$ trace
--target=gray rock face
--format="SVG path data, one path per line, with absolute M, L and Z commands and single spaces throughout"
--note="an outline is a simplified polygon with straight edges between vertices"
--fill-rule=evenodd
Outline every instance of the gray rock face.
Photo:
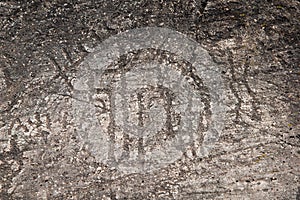
M 0 172 L 0 199 L 300 199 L 299 170 L 300 109 L 299 26 L 299 1 L 180 1 L 125 1 L 55 1 L 47 2 L 33 1 L 25 3 L 16 1 L 0 2 L 0 9 Z

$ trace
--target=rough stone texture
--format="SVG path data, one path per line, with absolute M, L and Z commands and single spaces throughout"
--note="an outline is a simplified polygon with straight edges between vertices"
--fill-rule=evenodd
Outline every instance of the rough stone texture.
M 87 1 L 6 1 L 0 2 L 0 113 L 0 199 L 296 199 L 300 199 L 299 170 L 300 111 L 299 100 L 300 91 L 299 44 L 300 20 L 299 2 L 295 0 L 267 1 L 226 1 L 222 0 L 208 1 L 175 0 L 171 1 Z M 183 33 L 198 42 L 221 68 L 226 90 L 226 116 L 225 127 L 209 156 L 202 158 L 186 155 L 164 168 L 150 173 L 138 173 L 122 175 L 117 170 L 97 161 L 84 144 L 79 139 L 74 129 L 74 118 L 71 114 L 71 104 L 74 79 L 80 63 L 95 47 L 110 36 L 130 29 L 146 26 L 166 27 Z

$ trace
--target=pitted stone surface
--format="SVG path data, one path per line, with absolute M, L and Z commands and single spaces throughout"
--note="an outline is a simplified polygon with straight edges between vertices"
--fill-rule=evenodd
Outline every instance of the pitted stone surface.
M 299 69 L 299 0 L 254 1 L 244 0 L 142 0 L 103 0 L 99 1 L 81 0 L 76 1 L 64 0 L 42 1 L 33 0 L 29 1 L 0 1 L 0 199 L 14 200 L 29 199 L 181 199 L 185 200 L 200 199 L 281 199 L 300 199 L 299 170 L 299 125 L 300 115 L 299 96 L 300 92 Z M 193 92 L 196 97 L 200 94 L 201 102 L 198 110 L 203 118 L 197 125 L 201 127 L 198 132 L 193 132 L 194 142 L 187 144 L 165 164 L 153 165 L 143 172 L 126 167 L 129 161 L 122 163 L 120 159 L 127 152 L 131 153 L 131 164 L 136 167 L 148 152 L 155 152 L 171 145 L 180 129 L 180 108 L 178 102 L 183 101 L 180 94 Z M 114 116 L 119 127 L 115 132 L 115 165 L 99 156 L 99 144 L 89 142 L 99 140 L 100 134 L 81 134 L 78 128 L 78 116 L 87 121 L 80 128 L 89 130 L 102 128 L 107 131 L 110 124 L 110 81 L 115 95 L 113 104 L 127 104 L 127 113 Z M 205 144 L 204 137 L 215 118 L 211 115 L 217 112 L 212 104 L 214 98 L 223 100 L 225 112 L 223 129 L 216 123 L 217 137 L 209 138 Z M 132 35 L 117 41 L 119 36 L 143 27 L 157 27 L 173 30 L 190 40 L 184 42 L 164 33 Z M 145 80 L 154 84 L 130 89 L 128 80 L 147 66 L 159 69 L 167 69 L 171 73 L 146 72 Z M 188 85 L 189 89 L 176 94 L 166 82 L 160 88 L 155 83 L 164 76 L 186 78 L 179 82 Z M 220 87 L 213 88 L 213 80 L 221 80 L 202 67 L 211 65 L 214 70 L 216 62 L 223 82 L 223 96 L 218 97 Z M 205 51 L 195 52 L 195 48 L 183 51 L 192 41 L 196 41 Z M 151 38 L 157 38 L 161 35 L 172 39 L 151 44 Z M 129 95 L 121 92 L 121 76 L 126 83 Z M 195 65 L 195 55 L 202 55 L 199 71 Z M 83 111 L 74 118 L 74 102 L 77 102 L 77 109 Z M 76 92 L 90 90 L 85 96 L 75 96 Z M 105 153 L 114 147 L 109 145 L 100 147 Z M 123 134 L 128 124 L 133 133 Z M 142 41 L 148 48 L 139 49 L 138 44 Z M 124 147 L 122 140 L 132 139 Z M 118 106 L 116 112 L 122 113 L 123 107 Z M 206 151 L 201 146 L 214 146 Z M 131 42 L 128 48 L 117 49 Z M 128 121 L 122 119 L 128 112 Z M 190 57 L 183 57 L 184 53 L 190 53 Z M 157 126 L 148 125 L 154 120 Z M 141 37 L 149 40 L 133 40 Z M 140 134 L 144 128 L 148 134 Z M 138 148 L 142 142 L 145 148 Z M 191 141 L 187 136 L 182 140 Z M 132 80 L 141 82 L 141 78 Z M 165 102 L 173 102 L 172 106 Z M 150 80 L 151 76 L 158 79 Z

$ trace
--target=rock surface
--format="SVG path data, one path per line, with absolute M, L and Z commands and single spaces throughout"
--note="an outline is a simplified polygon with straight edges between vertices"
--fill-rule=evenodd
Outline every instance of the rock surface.
M 69 1 L 65 0 L 45 1 L 34 0 L 25 3 L 21 1 L 8 1 L 0 2 L 0 188 L 0 199 L 254 199 L 300 199 L 299 173 L 300 169 L 300 122 L 300 56 L 299 52 L 300 18 L 300 2 L 295 0 L 230 1 L 220 0 L 211 1 L 201 0 L 109 1 Z M 226 110 L 224 125 L 218 140 L 207 156 L 199 157 L 193 148 L 187 149 L 179 159 L 155 171 L 123 174 L 120 170 L 99 161 L 93 152 L 77 133 L 75 124 L 76 118 L 73 114 L 74 86 L 80 66 L 96 47 L 110 37 L 122 32 L 142 27 L 163 27 L 177 31 L 198 42 L 209 54 L 214 63 L 219 66 L 224 85 L 224 102 Z M 125 66 L 134 58 L 143 61 L 149 59 L 167 61 L 182 66 L 187 65 L 174 56 L 150 49 L 146 51 L 130 53 L 120 58 L 111 68 Z M 157 97 L 154 103 L 159 109 L 162 101 L 167 101 L 167 90 L 154 90 L 144 88 L 152 91 L 150 97 Z M 158 142 L 169 139 L 169 129 L 156 138 Z M 180 116 L 180 113 L 168 114 L 168 107 L 166 113 L 161 115 L 162 120 L 168 116 Z M 169 124 L 174 127 L 178 119 L 170 118 Z M 145 120 L 156 118 L 153 116 L 139 115 Z M 152 103 L 148 97 L 142 102 Z M 134 106 L 143 101 L 131 102 Z M 133 112 L 139 112 L 137 106 Z M 140 124 L 144 121 L 136 118 Z

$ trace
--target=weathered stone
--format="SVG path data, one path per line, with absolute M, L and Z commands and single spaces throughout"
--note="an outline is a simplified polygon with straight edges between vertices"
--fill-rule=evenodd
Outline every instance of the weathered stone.
M 49 2 L 32 1 L 28 2 L 10 1 L 0 3 L 0 183 L 0 199 L 240 199 L 299 199 L 299 151 L 300 114 L 299 97 L 300 93 L 299 46 L 299 2 L 295 0 L 267 1 L 205 1 L 176 0 L 172 1 L 64 1 L 57 0 Z M 201 52 L 189 51 L 202 56 L 203 61 L 209 61 L 217 74 L 208 78 L 208 72 L 201 71 L 206 64 L 192 68 L 193 58 L 187 59 L 182 56 L 185 42 L 173 40 L 169 48 L 132 48 L 123 55 L 116 55 L 120 49 L 109 55 L 91 57 L 101 51 L 104 43 L 126 31 L 140 30 L 141 27 L 158 27 L 178 33 L 199 45 Z M 184 116 L 187 120 L 186 135 L 180 135 L 184 145 L 180 152 L 167 156 L 156 156 L 158 165 L 150 163 L 150 169 L 142 170 L 139 166 L 144 167 L 143 159 L 170 147 L 180 131 Z M 116 158 L 136 158 L 124 161 L 132 167 L 122 167 L 122 162 L 111 163 L 102 157 L 101 152 L 109 153 L 95 141 L 109 133 L 110 128 L 116 147 Z M 78 130 L 78 118 L 93 114 L 86 128 L 91 128 L 93 120 L 98 119 L 96 125 L 107 132 L 100 134 L 84 134 Z M 219 122 L 223 118 L 223 128 L 218 129 L 218 135 L 212 139 L 210 151 L 198 151 L 205 144 L 205 133 L 213 122 Z M 91 74 L 91 66 L 97 67 L 105 70 L 95 74 L 99 81 L 91 88 L 85 75 Z M 218 118 L 211 118 L 217 105 L 212 103 L 215 98 L 220 99 L 225 113 Z M 93 106 L 85 107 L 80 101 L 84 98 L 75 91 L 94 88 L 86 100 Z M 189 98 L 193 100 L 190 107 L 179 107 L 180 103 L 190 102 Z M 115 125 L 109 122 L 110 113 L 114 113 Z M 202 120 L 192 117 L 191 112 L 202 115 Z M 177 79 L 182 80 L 177 87 L 170 85 Z M 112 56 L 108 66 L 104 59 Z M 109 96 L 111 91 L 115 94 L 112 102 Z M 83 112 L 76 116 L 76 109 Z M 199 124 L 199 132 L 193 132 Z M 122 42 L 118 41 L 117 45 L 122 46 Z M 158 36 L 149 34 L 149 38 Z M 123 134 L 129 130 L 130 134 Z M 167 36 L 172 39 L 177 37 Z

